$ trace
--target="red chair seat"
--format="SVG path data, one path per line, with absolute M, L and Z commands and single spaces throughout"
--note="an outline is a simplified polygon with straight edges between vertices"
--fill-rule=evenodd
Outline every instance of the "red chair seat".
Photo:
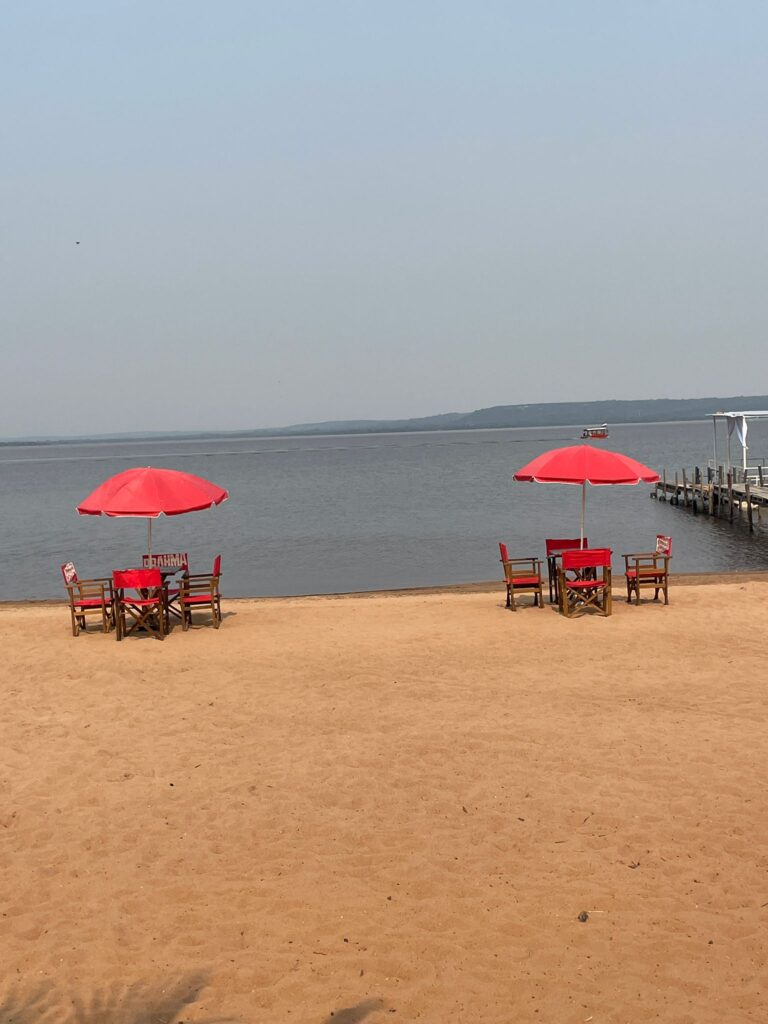
M 97 599 L 93 599 L 89 600 L 79 600 L 74 602 L 76 608 L 98 608 L 102 607 L 102 601 Z M 104 602 L 108 608 L 111 603 L 108 599 Z
M 538 577 L 534 576 L 528 577 L 515 577 L 506 581 L 508 583 L 514 586 L 537 586 L 540 582 Z
M 663 578 L 666 574 L 664 570 L 644 569 L 641 568 L 639 574 L 640 578 Z M 626 571 L 625 576 L 632 578 L 636 578 L 639 572 L 635 569 L 630 569 Z
M 570 589 L 595 589 L 599 587 L 605 587 L 606 585 L 603 580 L 567 580 L 567 587 Z
M 182 598 L 182 603 L 186 605 L 193 604 L 212 604 L 212 599 L 210 595 L 190 595 Z

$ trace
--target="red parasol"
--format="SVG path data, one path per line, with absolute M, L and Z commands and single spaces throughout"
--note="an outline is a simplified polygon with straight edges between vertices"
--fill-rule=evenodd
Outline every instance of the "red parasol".
M 597 486 L 610 485 L 636 485 L 642 482 L 653 483 L 659 480 L 659 474 L 627 455 L 585 445 L 580 445 L 551 450 L 537 457 L 516 473 L 513 478 L 518 481 L 547 483 L 580 484 L 582 488 L 581 539 L 583 544 L 587 483 Z
M 178 515 L 205 509 L 220 504 L 228 498 L 228 491 L 202 478 L 176 470 L 148 467 L 140 467 L 126 470 L 108 479 L 93 491 L 76 509 L 80 515 L 105 515 L 111 517 L 140 517 L 148 519 L 149 533 L 149 553 L 151 556 L 151 520 L 162 515 Z

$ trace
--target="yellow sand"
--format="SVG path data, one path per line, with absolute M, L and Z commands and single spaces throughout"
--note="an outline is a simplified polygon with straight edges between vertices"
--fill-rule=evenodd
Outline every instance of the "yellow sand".
M 5 989 L 0 988 L 0 1020 L 37 1021 L 41 1007 L 99 995 L 95 1008 L 44 1019 L 133 1024 L 168 1021 L 177 1007 L 188 1022 L 224 1017 L 260 1024 L 427 1022 L 433 1024 L 539 1022 L 734 1022 L 768 1020 L 768 583 L 750 582 L 672 588 L 670 606 L 614 604 L 614 616 L 565 620 L 550 608 L 506 612 L 501 592 L 226 602 L 222 629 L 175 630 L 165 642 L 93 634 L 72 639 L 64 606 L 5 606 L 0 611 L 3 670 L 0 686 L 0 951 Z M 52 991 L 25 1017 L 24 1005 L 46 980 Z M 118 1018 L 110 1002 L 130 1009 Z

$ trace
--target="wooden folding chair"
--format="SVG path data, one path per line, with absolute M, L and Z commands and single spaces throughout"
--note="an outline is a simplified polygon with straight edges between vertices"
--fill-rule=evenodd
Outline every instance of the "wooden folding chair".
M 167 632 L 166 600 L 160 571 L 156 569 L 133 569 L 113 572 L 113 580 L 115 608 L 116 638 L 119 641 L 141 629 L 157 639 L 163 640 Z
M 655 552 L 625 554 L 625 576 L 627 591 L 627 603 L 631 603 L 634 594 L 636 600 L 636 604 L 640 605 L 640 591 L 644 588 L 654 588 L 654 601 L 658 601 L 661 591 L 664 596 L 664 604 L 668 605 L 668 587 L 669 565 L 672 555 L 672 538 L 665 535 L 657 535 Z
M 550 603 L 559 603 L 558 586 L 558 559 L 564 550 L 569 550 L 589 547 L 588 540 L 585 536 L 582 542 L 582 538 L 550 538 L 545 540 L 548 569 L 549 599 Z
M 74 564 L 70 561 L 62 565 L 61 569 L 69 601 L 73 637 L 78 636 L 81 630 L 87 632 L 87 617 L 92 616 L 101 618 L 103 632 L 108 634 L 114 621 L 112 580 L 103 578 L 79 580 Z
M 591 608 L 605 616 L 609 616 L 612 611 L 611 578 L 611 559 L 612 553 L 609 548 L 569 550 L 563 551 L 558 583 L 560 610 L 566 617 L 571 617 L 577 610 L 584 611 Z
M 543 607 L 541 567 L 541 560 L 535 558 L 509 559 L 507 545 L 499 541 L 500 559 L 503 567 L 506 590 L 506 607 L 513 611 L 517 610 L 515 594 L 532 593 L 534 597 L 534 605 Z
M 220 582 L 221 572 L 221 556 L 217 555 L 214 561 L 212 574 L 192 574 L 182 578 L 180 582 L 179 603 L 182 621 L 182 627 L 185 632 L 192 623 L 192 610 L 209 610 L 213 621 L 214 628 L 218 629 L 222 621 L 221 608 Z

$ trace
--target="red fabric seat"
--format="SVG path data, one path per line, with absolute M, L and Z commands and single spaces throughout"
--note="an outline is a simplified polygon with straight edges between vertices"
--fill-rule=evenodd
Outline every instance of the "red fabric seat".
M 539 577 L 513 577 L 511 581 L 516 587 L 537 587 L 539 584 Z

